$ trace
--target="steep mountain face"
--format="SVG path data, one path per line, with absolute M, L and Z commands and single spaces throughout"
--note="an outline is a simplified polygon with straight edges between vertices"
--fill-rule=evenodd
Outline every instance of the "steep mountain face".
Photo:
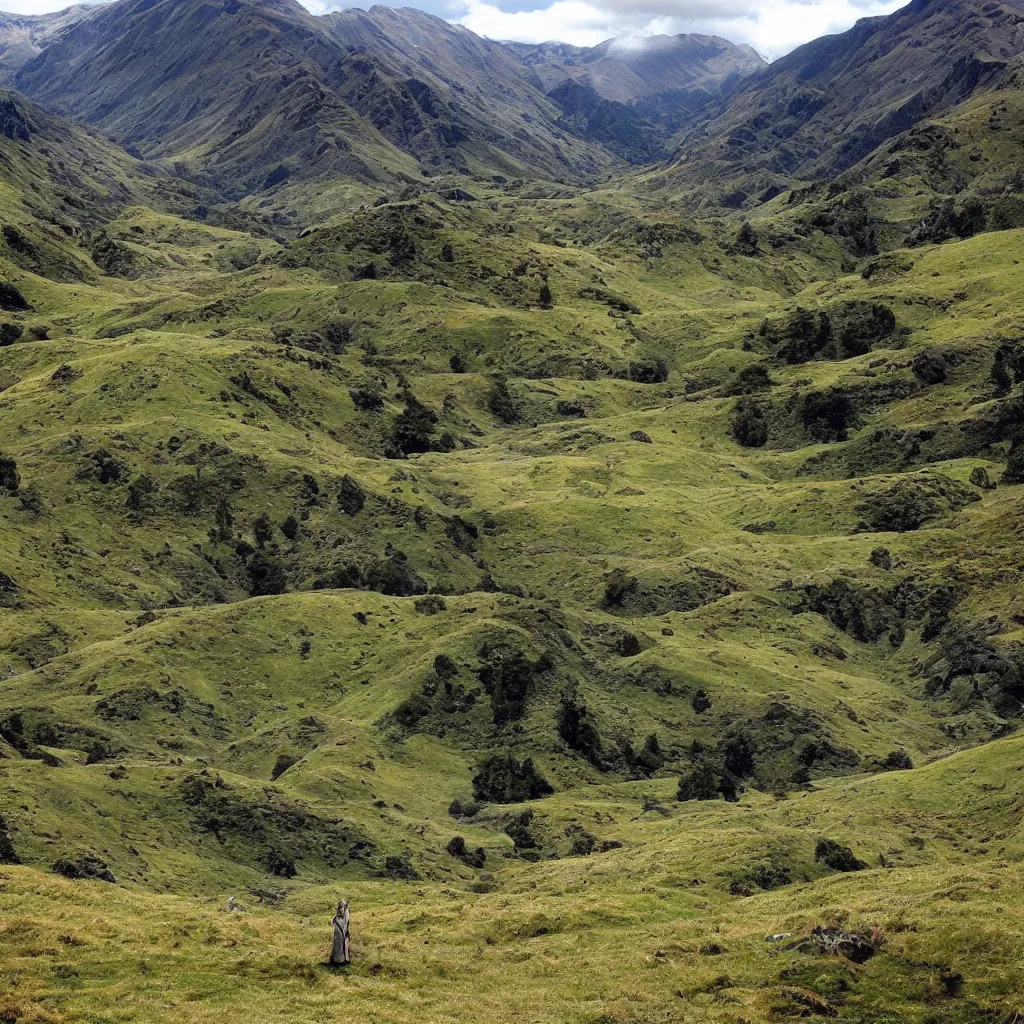
M 339 65 L 330 69 L 329 81 L 339 95 L 401 149 L 415 154 L 427 166 L 441 166 L 445 148 L 458 149 L 465 169 L 506 162 L 510 174 L 534 165 L 555 176 L 571 173 L 596 174 L 607 161 L 564 131 L 557 108 L 537 90 L 530 74 L 504 47 L 423 12 L 376 5 L 367 12 L 356 8 L 332 13 L 318 20 L 318 28 L 346 54 Z
M 522 68 L 498 48 L 426 15 L 385 9 L 315 19 L 292 0 L 120 0 L 64 32 L 17 74 L 17 87 L 55 109 L 102 128 L 152 158 L 176 163 L 234 196 L 275 186 L 291 177 L 339 176 L 364 181 L 418 180 L 424 174 L 448 171 L 503 171 L 546 176 L 592 176 L 610 163 L 606 154 L 564 134 L 556 125 L 557 108 L 529 86 Z M 468 86 L 454 72 L 461 63 L 481 69 Z M 415 38 L 430 35 L 434 42 L 422 57 L 415 53 Z
M 678 145 L 674 181 L 681 182 L 694 173 L 721 179 L 740 176 L 748 189 L 797 178 L 826 178 L 849 168 L 887 140 L 968 98 L 974 92 L 994 84 L 1006 71 L 1010 61 L 1024 50 L 1024 14 L 1016 5 L 976 0 L 917 0 L 891 16 L 861 20 L 848 32 L 810 42 L 740 84 L 711 116 L 685 132 Z
M 91 279 L 99 275 L 82 243 L 90 233 L 129 205 L 146 205 L 188 214 L 203 206 L 208 208 L 217 199 L 152 165 L 144 164 L 84 127 L 45 111 L 15 91 L 0 90 L 0 163 L 6 188 L 0 203 L 4 256 L 22 270 L 60 281 Z
M 546 43 L 537 46 L 512 43 L 506 44 L 522 63 L 533 70 L 545 91 L 550 92 L 567 79 L 588 84 L 603 98 L 621 103 L 634 102 L 664 93 L 698 93 L 710 98 L 727 85 L 764 68 L 766 63 L 751 47 L 732 43 L 717 37 L 691 34 L 637 39 L 612 39 L 590 48 L 573 47 L 566 44 Z
M 767 66 L 750 46 L 737 46 L 721 38 L 698 35 L 676 35 L 636 39 L 611 39 L 588 49 L 557 43 L 532 44 L 505 43 L 509 50 L 534 74 L 536 83 L 561 108 L 569 124 L 586 139 L 599 142 L 630 162 L 640 164 L 662 159 L 672 150 L 666 147 L 668 136 L 680 129 L 702 107 L 725 94 L 741 80 Z
M 98 5 L 75 5 L 61 11 L 38 16 L 22 15 L 0 12 L 0 84 L 9 85 L 13 77 L 22 66 L 38 54 L 67 28 L 90 16 L 99 9 Z

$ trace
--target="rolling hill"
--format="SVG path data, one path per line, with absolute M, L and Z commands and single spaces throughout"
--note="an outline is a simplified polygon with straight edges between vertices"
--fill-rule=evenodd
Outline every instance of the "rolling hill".
M 0 110 L 0 1022 L 343 1020 L 642 1024 L 675 1019 L 730 1024 L 825 1018 L 856 1024 L 1012 1024 L 1024 1009 L 1021 958 L 1024 462 L 1024 110 L 1013 8 L 995 3 L 919 4 L 806 47 L 735 84 L 716 79 L 676 163 L 628 168 L 623 135 L 590 130 L 595 110 L 664 139 L 642 96 L 610 100 L 574 72 L 558 87 L 591 90 L 560 109 L 537 84 L 543 62 L 585 59 L 569 49 L 502 47 L 412 10 L 347 10 L 316 18 L 286 0 L 122 0 L 92 13 L 9 29 L 35 40 Z M 343 972 L 325 966 L 330 914 L 340 896 L 352 900 L 356 962 Z M 657 66 L 631 64 L 655 91 Z M 609 70 L 612 46 L 586 59 Z

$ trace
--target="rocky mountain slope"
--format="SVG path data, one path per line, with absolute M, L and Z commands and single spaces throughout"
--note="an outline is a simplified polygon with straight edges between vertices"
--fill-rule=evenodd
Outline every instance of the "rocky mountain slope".
M 0 12 L 0 84 L 10 85 L 15 74 L 23 65 L 36 56 L 69 27 L 88 17 L 97 10 L 97 5 L 82 5 L 68 7 L 61 11 L 37 16 L 23 15 Z
M 738 46 L 719 37 L 688 35 L 646 37 L 642 39 L 612 39 L 587 49 L 558 43 L 531 44 L 505 43 L 522 63 L 533 70 L 545 91 L 549 93 L 567 79 L 592 86 L 602 98 L 620 103 L 630 103 L 668 93 L 696 96 L 691 106 L 707 101 L 744 77 L 764 68 L 766 64 L 750 46 Z
M 731 181 L 745 193 L 786 186 L 798 179 L 829 179 L 853 166 L 884 143 L 926 118 L 937 116 L 981 90 L 994 87 L 1024 50 L 1024 10 L 1016 3 L 978 3 L 973 0 L 916 0 L 891 16 L 864 19 L 848 32 L 814 41 L 773 63 L 766 71 L 743 82 L 719 107 L 680 135 L 671 180 L 684 183 L 688 178 Z
M 48 106 L 113 134 L 126 145 L 234 196 L 274 188 L 293 176 L 389 184 L 443 172 L 528 174 L 548 177 L 596 175 L 613 163 L 606 154 L 564 134 L 556 125 L 558 110 L 526 82 L 522 68 L 498 48 L 418 12 L 392 13 L 388 8 L 316 19 L 291 0 L 120 0 L 65 32 L 17 73 L 17 87 Z M 429 70 L 416 54 L 412 39 L 428 23 L 436 45 Z M 466 82 L 452 76 L 457 64 L 465 64 Z M 406 36 L 395 30 L 394 19 L 409 23 Z M 472 77 L 473 65 L 489 69 Z
M 707 104 L 729 92 L 741 79 L 765 67 L 763 60 L 749 47 L 735 45 L 714 36 L 680 35 L 651 37 L 643 40 L 611 39 L 595 47 L 581 48 L 558 43 L 532 44 L 505 43 L 509 50 L 532 71 L 540 88 L 561 107 L 573 129 L 589 140 L 597 141 L 634 164 L 644 164 L 668 156 L 667 139 Z

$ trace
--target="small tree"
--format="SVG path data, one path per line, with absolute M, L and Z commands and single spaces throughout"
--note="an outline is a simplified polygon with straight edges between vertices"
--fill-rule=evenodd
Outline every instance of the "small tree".
M 147 473 L 142 473 L 129 484 L 126 496 L 126 507 L 138 516 L 150 510 L 153 497 L 159 489 L 156 480 Z
M 745 255 L 754 256 L 758 254 L 758 248 L 760 239 L 757 232 L 750 223 L 745 221 L 741 226 L 736 237 L 735 246 L 738 252 Z
M 20 485 L 20 476 L 15 459 L 0 453 L 0 487 L 12 494 L 18 493 Z
M 347 515 L 354 516 L 361 512 L 366 502 L 366 493 L 358 482 L 350 474 L 345 474 L 340 482 L 337 497 L 339 508 Z
M 210 533 L 211 541 L 223 543 L 229 543 L 233 537 L 234 518 L 229 499 L 223 494 L 218 500 L 214 515 L 214 526 Z
M 298 520 L 294 515 L 290 514 L 280 523 L 280 529 L 283 535 L 290 541 L 295 541 L 299 534 L 300 530 L 300 525 Z
M 538 296 L 538 302 L 541 308 L 548 309 L 552 308 L 553 304 L 553 297 L 551 289 L 546 279 L 541 285 Z
M 252 534 L 258 548 L 263 549 L 272 538 L 274 527 L 269 515 L 263 513 L 252 523 Z
M 711 765 L 702 761 L 689 768 L 680 776 L 677 790 L 676 799 L 680 801 L 700 800 L 701 801 L 718 799 L 720 795 L 718 780 Z
M 411 392 L 407 391 L 405 395 L 405 407 L 395 420 L 392 435 L 394 444 L 401 456 L 427 452 L 431 450 L 431 442 L 438 419 L 436 413 L 417 399 Z
M 738 445 L 749 448 L 759 448 L 764 446 L 769 438 L 769 426 L 762 411 L 758 406 L 745 402 L 741 402 L 734 413 L 730 425 L 731 432 Z
M 512 424 L 519 421 L 521 412 L 519 404 L 509 390 L 507 379 L 503 375 L 499 375 L 494 378 L 486 400 L 487 407 L 491 413 L 504 423 Z

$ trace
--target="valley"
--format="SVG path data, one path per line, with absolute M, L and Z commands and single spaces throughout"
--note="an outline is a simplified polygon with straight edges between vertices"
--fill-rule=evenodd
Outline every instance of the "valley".
M 289 0 L 123 0 L 0 27 L 0 831 L 0 1021 L 517 1021 L 630 1024 L 831 1018 L 866 1024 L 1012 1024 L 1024 1011 L 1022 888 L 1024 559 L 1024 10 L 996 2 L 922 0 L 764 65 L 751 50 L 708 37 L 672 37 L 656 60 L 614 49 L 495 43 L 421 12 L 378 7 L 314 16 Z M 340 897 L 352 903 L 354 965 L 329 969 L 330 913 Z

